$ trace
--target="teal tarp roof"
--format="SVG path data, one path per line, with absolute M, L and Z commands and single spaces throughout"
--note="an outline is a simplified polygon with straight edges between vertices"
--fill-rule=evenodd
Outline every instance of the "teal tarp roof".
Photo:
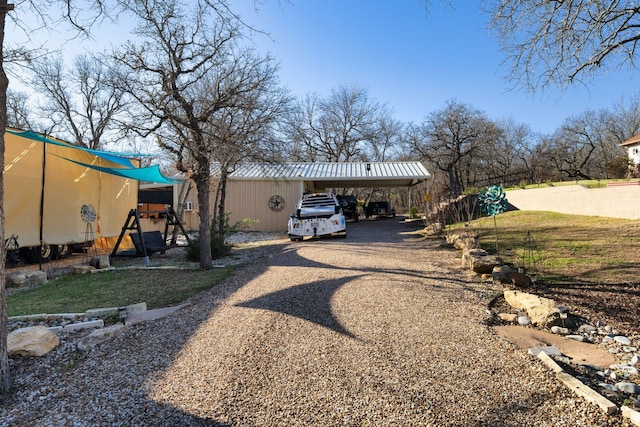
M 64 159 L 73 163 L 98 171 L 136 180 L 172 184 L 176 182 L 176 180 L 164 177 L 161 173 L 158 165 L 148 166 L 150 167 L 134 168 L 114 168 L 102 167 L 81 162 L 62 157 Z
M 136 168 L 129 157 L 138 157 L 143 155 L 137 154 L 132 154 L 108 152 L 90 149 L 56 140 L 47 137 L 31 130 L 25 131 L 6 129 L 6 132 L 18 136 L 40 142 L 46 144 L 52 144 L 86 152 L 122 166 L 121 168 L 110 167 L 104 167 L 88 164 L 60 156 L 57 156 L 71 162 L 98 171 L 118 176 L 137 180 L 170 184 L 176 182 L 176 180 L 163 176 L 159 169 L 158 165 L 140 168 Z

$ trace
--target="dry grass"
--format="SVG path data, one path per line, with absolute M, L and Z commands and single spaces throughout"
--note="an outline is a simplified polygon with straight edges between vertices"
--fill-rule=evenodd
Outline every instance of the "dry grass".
M 473 222 L 468 226 L 479 232 L 482 247 L 492 253 L 496 253 L 496 233 L 497 231 L 498 248 L 497 252 L 506 262 L 515 266 L 524 266 L 529 271 L 534 271 L 549 281 L 576 280 L 603 283 L 620 283 L 637 282 L 637 264 L 640 257 L 640 222 L 633 220 L 560 214 L 540 211 L 514 211 L 497 215 L 494 228 L 494 217 L 482 218 Z

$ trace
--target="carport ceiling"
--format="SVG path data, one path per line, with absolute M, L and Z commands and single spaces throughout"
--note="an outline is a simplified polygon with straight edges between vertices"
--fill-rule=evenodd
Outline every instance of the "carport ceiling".
M 411 179 L 392 179 L 388 178 L 384 179 L 372 179 L 368 180 L 360 179 L 352 179 L 344 178 L 346 179 L 324 180 L 313 180 L 313 188 L 375 188 L 398 187 L 409 187 L 415 185 L 425 180 Z
M 301 180 L 307 182 L 313 182 L 315 188 L 380 187 L 408 187 L 430 179 L 431 175 L 420 162 L 347 162 L 337 163 L 323 162 L 321 163 L 296 163 L 276 164 L 252 163 L 243 165 L 230 174 L 229 178 L 236 180 L 259 180 L 272 179 Z

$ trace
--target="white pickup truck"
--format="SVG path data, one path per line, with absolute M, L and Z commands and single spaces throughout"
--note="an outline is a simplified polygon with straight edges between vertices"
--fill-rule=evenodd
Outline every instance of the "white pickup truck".
M 340 235 L 346 238 L 346 220 L 339 202 L 334 194 L 330 193 L 309 193 L 304 194 L 296 206 L 296 212 L 290 216 L 288 223 L 288 234 L 291 241 L 302 240 L 306 236 L 318 237 L 324 235 Z

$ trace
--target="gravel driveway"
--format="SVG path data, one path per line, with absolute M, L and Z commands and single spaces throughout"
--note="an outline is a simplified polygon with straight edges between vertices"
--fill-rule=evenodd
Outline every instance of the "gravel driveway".
M 423 239 L 413 233 L 420 223 L 407 224 L 391 218 L 348 223 L 348 237 L 291 243 L 286 239 L 256 251 L 257 259 L 222 285 L 195 298 L 190 306 L 166 318 L 131 326 L 127 333 L 86 355 L 63 349 L 41 360 L 22 361 L 14 366 L 15 393 L 0 411 L 0 425 L 25 426 L 189 426 L 193 425 L 250 426 L 627 426 L 622 418 L 608 416 L 559 384 L 543 364 L 495 335 L 485 325 L 487 300 L 495 291 L 461 269 L 458 252 L 440 247 L 441 241 Z

